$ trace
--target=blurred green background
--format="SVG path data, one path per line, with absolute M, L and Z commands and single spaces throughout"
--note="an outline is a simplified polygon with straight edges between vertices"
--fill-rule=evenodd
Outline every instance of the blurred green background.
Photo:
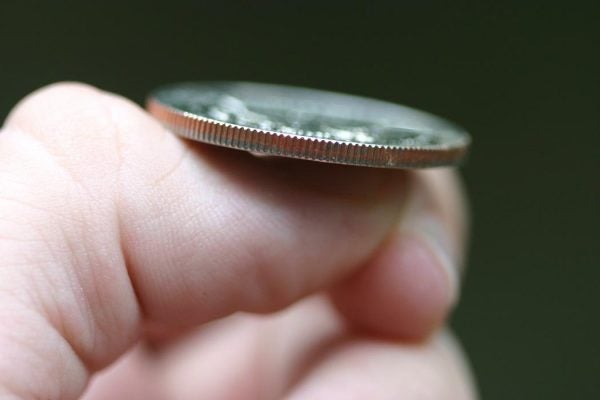
M 463 2 L 402 1 L 394 2 L 255 1 L 251 3 L 168 1 L 159 9 L 146 2 L 36 2 L 3 0 L 0 6 L 0 121 L 20 97 L 41 86 L 57 80 L 82 80 L 142 102 L 149 89 L 166 82 L 201 79 L 238 79 L 302 85 L 365 95 L 395 101 L 443 115 L 467 128 L 475 137 L 470 157 L 462 169 L 472 201 L 473 229 L 469 267 L 461 303 L 452 321 L 469 354 L 484 399 L 600 399 L 600 326 L 599 321 L 600 289 L 599 230 L 600 224 L 600 96 L 600 2 Z

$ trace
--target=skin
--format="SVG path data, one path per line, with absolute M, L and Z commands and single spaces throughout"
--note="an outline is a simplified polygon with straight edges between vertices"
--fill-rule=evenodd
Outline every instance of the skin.
M 475 399 L 475 390 L 460 347 L 443 325 L 458 296 L 466 233 L 465 201 L 454 171 L 441 169 L 414 172 L 381 170 L 270 158 L 184 141 L 164 129 L 144 111 L 126 99 L 82 84 L 60 83 L 42 89 L 26 97 L 12 110 L 0 132 L 0 399 L 286 399 Z

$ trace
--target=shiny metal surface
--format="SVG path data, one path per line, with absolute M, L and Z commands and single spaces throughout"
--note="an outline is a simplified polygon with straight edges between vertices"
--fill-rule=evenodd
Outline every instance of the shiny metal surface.
M 147 103 L 148 110 L 168 128 L 178 135 L 197 141 L 264 154 L 343 164 L 389 168 L 416 168 L 455 164 L 463 157 L 470 142 L 470 136 L 456 125 L 427 113 L 403 106 L 372 99 L 318 90 L 276 85 L 241 82 L 217 82 L 195 83 L 191 82 L 165 86 L 152 92 Z

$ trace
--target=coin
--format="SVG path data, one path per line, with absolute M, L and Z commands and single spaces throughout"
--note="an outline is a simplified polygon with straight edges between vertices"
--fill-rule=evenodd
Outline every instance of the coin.
M 313 89 L 267 84 L 243 82 L 186 82 L 161 87 L 151 93 L 147 102 L 147 109 L 172 132 L 188 139 L 257 153 L 333 163 L 386 168 L 417 168 L 456 164 L 463 158 L 470 142 L 468 133 L 456 125 L 436 116 L 408 107 L 374 99 Z

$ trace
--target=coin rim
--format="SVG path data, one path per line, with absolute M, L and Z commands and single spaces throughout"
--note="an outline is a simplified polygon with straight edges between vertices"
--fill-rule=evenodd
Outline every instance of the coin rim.
M 465 145 L 455 147 L 425 148 L 362 143 L 304 136 L 249 127 L 220 121 L 185 111 L 163 103 L 154 96 L 152 92 L 146 102 L 146 109 L 172 132 L 187 139 L 245 151 L 315 161 L 351 165 L 385 168 L 422 168 L 458 164 L 466 154 L 471 139 L 465 131 Z

